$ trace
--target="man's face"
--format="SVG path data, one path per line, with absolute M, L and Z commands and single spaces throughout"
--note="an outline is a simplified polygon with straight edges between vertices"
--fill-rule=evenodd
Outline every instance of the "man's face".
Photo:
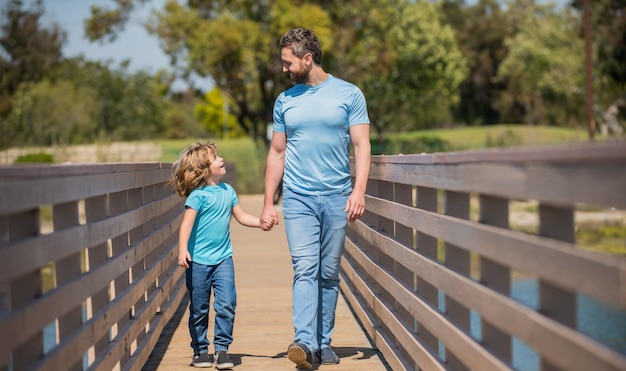
M 288 73 L 292 84 L 305 83 L 308 79 L 309 73 L 312 67 L 312 58 L 310 54 L 305 54 L 304 58 L 299 58 L 294 54 L 290 48 L 286 47 L 281 50 L 281 59 L 283 67 L 283 72 Z

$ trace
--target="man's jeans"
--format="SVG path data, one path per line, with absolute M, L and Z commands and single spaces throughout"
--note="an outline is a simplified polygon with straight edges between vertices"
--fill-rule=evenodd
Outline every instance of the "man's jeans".
M 335 314 L 339 288 L 339 273 L 341 257 L 344 249 L 347 221 L 347 212 L 344 212 L 349 193 L 323 196 L 314 196 L 298 194 L 286 189 L 283 193 L 283 210 L 286 232 L 294 270 L 293 289 L 293 307 L 292 318 L 295 331 L 294 341 L 308 346 L 312 352 L 330 345 L 332 332 L 334 328 Z
M 195 354 L 208 353 L 208 346 L 210 342 L 207 338 L 207 333 L 209 320 L 208 315 L 212 289 L 214 293 L 214 303 L 213 307 L 215 312 L 214 335 L 214 351 L 227 351 L 233 339 L 233 331 L 236 303 L 236 294 L 233 259 L 229 257 L 217 265 L 205 265 L 192 262 L 186 272 L 186 283 L 190 299 L 189 329 L 191 337 L 191 346 Z

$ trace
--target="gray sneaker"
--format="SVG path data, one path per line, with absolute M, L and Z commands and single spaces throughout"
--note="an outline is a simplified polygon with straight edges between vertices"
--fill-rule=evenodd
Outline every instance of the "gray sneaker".
M 341 363 L 339 358 L 330 347 L 325 347 L 318 351 L 318 356 L 321 364 L 326 364 L 324 365 L 333 364 L 337 364 Z
M 234 367 L 234 364 L 228 355 L 226 351 L 217 351 L 215 354 L 216 363 L 216 367 L 218 370 L 222 370 L 231 369 Z
M 199 354 L 195 354 L 192 359 L 192 364 L 194 367 L 203 368 L 209 368 L 213 366 L 213 358 L 207 353 L 203 353 Z

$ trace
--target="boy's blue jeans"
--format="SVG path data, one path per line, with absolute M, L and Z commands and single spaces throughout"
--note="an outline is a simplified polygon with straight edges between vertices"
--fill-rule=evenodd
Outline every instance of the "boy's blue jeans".
M 292 292 L 293 307 L 292 318 L 295 331 L 294 341 L 308 346 L 312 352 L 330 345 L 335 321 L 335 313 L 339 289 L 339 274 L 341 257 L 344 249 L 347 221 L 347 215 L 344 211 L 349 193 L 320 196 L 304 195 L 285 189 L 283 193 L 283 211 L 287 238 L 292 259 L 294 274 Z
M 214 292 L 214 302 L 213 307 L 215 312 L 214 335 L 214 351 L 226 351 L 233 340 L 233 331 L 236 303 L 236 293 L 233 260 L 230 256 L 217 265 L 205 265 L 192 262 L 186 272 L 186 283 L 190 299 L 189 329 L 191 337 L 191 346 L 195 354 L 207 353 L 210 342 L 207 337 L 209 319 L 208 317 L 211 293 Z

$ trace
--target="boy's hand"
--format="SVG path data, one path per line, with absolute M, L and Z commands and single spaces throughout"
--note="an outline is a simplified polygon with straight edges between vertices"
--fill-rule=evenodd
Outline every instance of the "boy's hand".
M 274 226 L 273 218 L 269 216 L 267 216 L 263 219 L 262 223 L 261 228 L 262 229 L 266 231 L 271 230 Z
M 179 253 L 178 260 L 178 265 L 186 269 L 190 267 L 189 266 L 188 262 L 192 260 L 188 251 L 183 252 L 185 253 Z

